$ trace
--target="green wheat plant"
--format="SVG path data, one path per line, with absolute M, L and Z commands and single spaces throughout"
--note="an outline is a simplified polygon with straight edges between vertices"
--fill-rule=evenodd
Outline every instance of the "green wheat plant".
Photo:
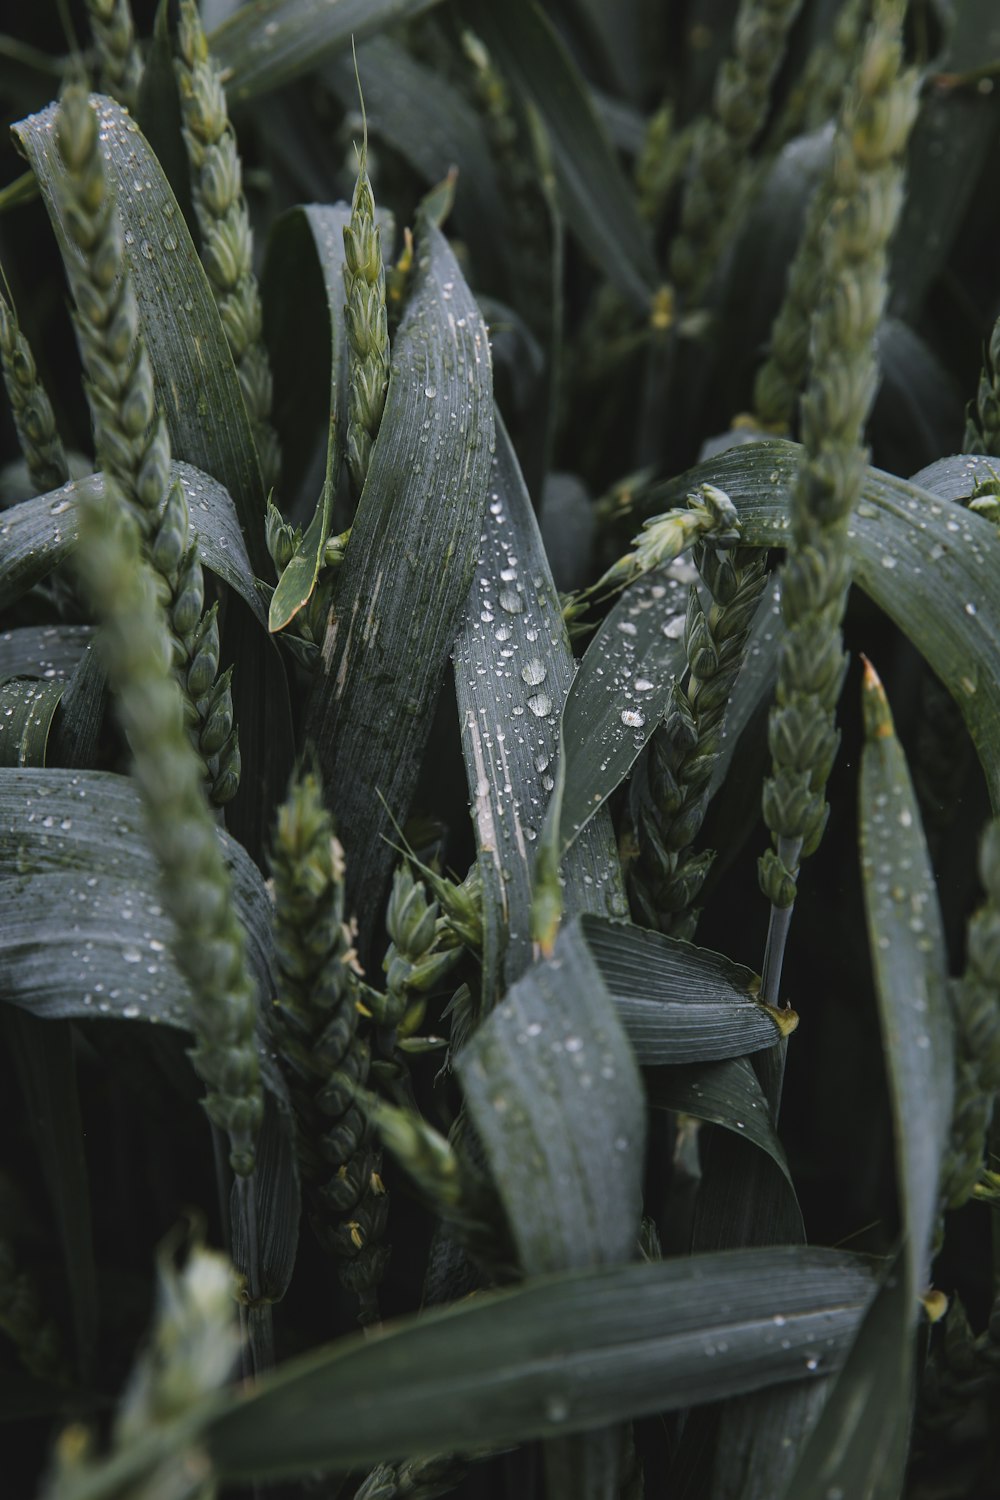
M 0 91 L 11 140 L 0 193 L 0 1403 L 18 1495 L 46 1500 L 198 1500 L 259 1495 L 478 1500 L 980 1500 L 998 1490 L 1000 1150 L 1000 455 L 996 158 L 1000 56 L 993 9 L 964 0 L 693 0 L 683 7 L 468 0 L 158 5 L 88 0 L 79 40 L 63 7 L 25 7 L 4 21 Z

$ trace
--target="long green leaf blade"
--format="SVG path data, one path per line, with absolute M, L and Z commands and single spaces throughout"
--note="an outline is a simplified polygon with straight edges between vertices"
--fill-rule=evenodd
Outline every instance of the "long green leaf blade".
M 548 1437 L 832 1371 L 838 1366 L 872 1292 L 871 1274 L 858 1258 L 839 1252 L 788 1246 L 549 1276 L 417 1317 L 366 1340 L 351 1339 L 292 1363 L 207 1424 L 208 1446 L 221 1473 L 229 1479 L 303 1474 L 313 1469 L 339 1470 L 396 1457 L 461 1449 L 471 1439 L 483 1446 Z
M 752 996 L 759 980 L 752 972 L 711 951 L 637 926 L 585 916 L 580 924 L 583 937 L 610 994 L 615 998 L 618 1016 L 642 1065 L 693 1063 L 743 1055 L 774 1046 L 782 1034 L 772 1014 Z
M 484 1002 L 489 1005 L 501 980 L 512 983 L 531 961 L 531 901 L 537 839 L 553 795 L 559 751 L 558 712 L 572 681 L 573 660 L 538 527 L 510 439 L 499 419 L 496 430 L 497 448 L 478 564 L 454 652 L 455 682 L 465 761 L 484 891 Z M 595 911 L 623 916 L 626 908 L 610 821 L 606 815 L 596 819 L 563 867 L 567 912 Z
M 915 1317 L 917 1297 L 928 1284 L 931 1241 L 938 1210 L 940 1167 L 951 1125 L 953 1085 L 953 1037 L 947 990 L 947 956 L 936 887 L 905 756 L 896 736 L 884 691 L 869 666 L 864 687 L 866 738 L 862 759 L 859 815 L 862 874 L 871 955 L 889 1083 L 904 1234 L 906 1278 Z
M 395 341 L 385 412 L 345 559 L 337 578 L 331 622 L 309 711 L 309 726 L 347 855 L 349 903 L 369 941 L 395 854 L 385 840 L 408 813 L 435 702 L 473 578 L 494 440 L 492 388 L 487 334 L 477 307 L 441 232 L 429 224 L 421 231 L 416 285 Z
M 630 1260 L 638 1231 L 645 1133 L 641 1083 L 627 1039 L 617 1021 L 614 1006 L 575 923 L 562 931 L 552 958 L 529 969 L 456 1056 L 454 1066 L 504 1206 L 523 1270 L 528 1274 Z

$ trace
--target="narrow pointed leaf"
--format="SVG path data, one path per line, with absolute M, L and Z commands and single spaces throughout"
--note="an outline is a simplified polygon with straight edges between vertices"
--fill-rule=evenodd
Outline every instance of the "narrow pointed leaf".
M 454 652 L 455 684 L 468 783 L 484 887 L 484 997 L 489 1005 L 501 976 L 511 983 L 530 962 L 532 881 L 537 841 L 555 785 L 559 755 L 558 714 L 572 679 L 573 661 L 538 527 L 510 439 L 498 419 L 497 444 L 478 564 Z M 566 911 L 626 912 L 610 819 L 600 817 L 563 867 Z
M 392 836 L 392 819 L 405 822 L 440 685 L 474 573 L 494 439 L 491 373 L 486 328 L 447 243 L 438 229 L 426 225 L 421 232 L 414 292 L 394 342 L 386 406 L 346 555 L 337 577 L 331 619 L 307 721 L 347 855 L 349 906 L 362 923 L 363 943 L 370 943 L 395 854 L 385 839 Z
M 612 1001 L 574 923 L 562 931 L 553 958 L 528 970 L 455 1058 L 454 1066 L 504 1206 L 523 1270 L 529 1274 L 631 1259 L 640 1216 L 645 1125 L 641 1085 L 629 1044 L 617 1021 Z
M 932 466 L 936 492 L 874 469 L 867 470 L 862 498 L 852 517 L 848 538 L 856 582 L 907 636 L 957 702 L 982 764 L 994 810 L 1000 809 L 1000 539 L 989 522 L 944 497 L 944 490 L 955 483 L 966 496 L 989 468 L 990 460 L 959 457 Z M 789 499 L 801 453 L 798 445 L 774 440 L 734 448 L 650 492 L 657 509 L 670 507 L 699 482 L 710 481 L 725 489 L 738 508 L 745 539 L 750 545 L 783 546 L 788 541 Z
M 318 67 L 338 51 L 384 28 L 411 18 L 430 8 L 436 0 L 254 0 L 253 4 L 241 7 L 212 34 L 209 40 L 210 50 L 223 69 L 230 98 L 242 102 L 288 83 Z
M 658 278 L 647 227 L 639 214 L 635 196 L 608 140 L 585 83 L 544 10 L 532 0 L 510 0 L 501 14 L 489 0 L 463 0 L 461 15 L 482 38 L 497 64 L 507 74 L 518 96 L 532 103 L 547 131 L 567 220 L 582 246 L 637 311 L 646 313 Z
M 638 926 L 586 916 L 581 921 L 581 933 L 610 994 L 639 1062 L 645 1066 L 702 1062 L 744 1055 L 773 1046 L 780 1038 L 779 1028 L 769 1011 L 755 999 L 752 991 L 760 982 L 752 972 L 711 951 Z
M 460 1449 L 472 1439 L 483 1447 L 566 1433 L 792 1380 L 806 1380 L 838 1368 L 872 1290 L 871 1273 L 859 1258 L 840 1252 L 788 1246 L 554 1275 L 425 1314 L 367 1339 L 351 1338 L 288 1365 L 230 1408 L 208 1418 L 206 1440 L 221 1475 L 231 1478 L 303 1474 L 315 1469 L 342 1471 L 385 1459 Z
M 928 1283 L 931 1241 L 937 1215 L 940 1166 L 951 1126 L 953 1085 L 953 1036 L 947 989 L 947 956 L 936 887 L 910 776 L 881 685 L 869 667 L 864 686 L 866 739 L 862 760 L 859 818 L 863 884 L 871 954 L 887 1070 L 896 1146 L 897 1175 L 904 1228 L 906 1280 L 915 1316 L 918 1296 Z

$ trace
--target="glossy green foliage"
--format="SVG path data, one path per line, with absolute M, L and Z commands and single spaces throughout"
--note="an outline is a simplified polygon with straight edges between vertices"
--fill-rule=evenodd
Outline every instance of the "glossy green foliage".
M 635 0 L 224 0 L 192 6 L 88 0 L 80 48 L 67 48 L 56 7 L 13 7 L 0 43 L 0 93 L 11 143 L 1 161 L 0 466 L 0 1403 L 17 1495 L 58 1500 L 200 1500 L 269 1487 L 365 1500 L 640 1500 L 975 1500 L 994 1493 L 1000 1359 L 992 1095 L 1000 1021 L 991 818 L 1000 808 L 1000 286 L 996 268 L 1000 29 L 986 0 L 690 0 L 680 8 Z M 102 169 L 68 130 L 62 87 L 89 65 Z M 254 1098 L 254 1171 L 234 1176 L 221 1100 Z M 121 518 L 119 440 L 148 514 L 142 552 Z M 225 810 L 173 797 L 204 773 L 240 784 Z

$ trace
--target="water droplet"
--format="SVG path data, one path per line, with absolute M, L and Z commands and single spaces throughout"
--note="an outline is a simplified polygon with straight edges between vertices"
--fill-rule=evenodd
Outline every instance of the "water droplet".
M 543 681 L 546 675 L 546 665 L 536 656 L 527 661 L 521 669 L 521 676 L 524 682 L 530 686 L 537 686 Z
M 552 702 L 548 694 L 541 692 L 530 697 L 527 701 L 528 709 L 537 717 L 546 717 L 552 710 Z
M 424 394 L 429 399 L 433 399 L 437 393 L 436 385 L 430 384 L 425 387 Z
M 521 596 L 514 590 L 506 589 L 499 594 L 498 599 L 499 606 L 508 613 L 515 614 L 523 612 L 524 606 Z

